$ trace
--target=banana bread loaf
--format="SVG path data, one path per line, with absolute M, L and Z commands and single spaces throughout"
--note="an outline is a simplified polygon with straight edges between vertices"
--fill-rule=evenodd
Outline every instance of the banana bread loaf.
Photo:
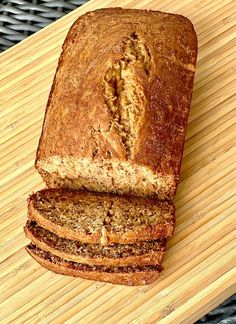
M 115 8 L 110 8 L 88 13 L 80 17 L 72 26 L 65 41 L 47 105 L 43 127 L 36 158 L 36 167 L 49 187 L 68 187 L 74 189 L 86 188 L 90 190 L 142 196 L 155 195 L 160 199 L 173 199 L 179 178 L 181 159 L 191 99 L 197 52 L 197 39 L 193 26 L 189 20 L 183 16 L 152 11 Z
M 159 276 L 162 269 L 161 265 L 137 266 L 111 267 L 99 266 L 93 266 L 70 261 L 67 261 L 56 256 L 39 248 L 33 244 L 29 244 L 26 248 L 29 254 L 39 263 L 44 267 L 56 273 L 78 277 L 90 280 L 109 282 L 116 284 L 131 285 L 142 285 L 149 284 L 155 281 Z
M 86 243 L 100 243 L 104 245 L 115 243 L 128 244 L 132 244 L 139 241 L 147 241 L 172 237 L 175 224 L 175 211 L 173 203 L 166 201 L 163 202 L 152 199 L 112 195 L 110 194 L 59 189 L 42 189 L 28 198 L 28 215 L 30 219 L 34 219 L 40 226 L 47 229 L 57 235 L 68 239 L 80 241 Z

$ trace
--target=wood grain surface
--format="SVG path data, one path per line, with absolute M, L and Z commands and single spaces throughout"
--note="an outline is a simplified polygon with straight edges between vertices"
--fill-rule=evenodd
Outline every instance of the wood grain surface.
M 235 96 L 236 28 L 236 2 L 228 0 L 209 0 L 203 1 L 193 0 L 125 1 L 99 0 L 91 1 L 0 55 L 0 215 L 0 323 L 173 323 L 192 323 L 215 307 L 236 291 L 236 224 L 235 220 L 236 208 L 236 124 Z M 195 26 L 199 41 L 199 52 L 192 104 L 182 166 L 181 179 L 176 199 L 177 213 L 177 226 L 174 238 L 168 244 L 169 248 L 164 261 L 165 271 L 159 280 L 150 286 L 140 287 L 125 287 L 102 283 L 98 283 L 57 275 L 45 270 L 29 257 L 23 247 L 29 242 L 24 236 L 22 228 L 26 220 L 26 201 L 28 194 L 44 186 L 33 165 L 47 99 L 63 41 L 70 26 L 79 15 L 96 8 L 117 6 L 152 9 L 182 14 L 190 18 Z

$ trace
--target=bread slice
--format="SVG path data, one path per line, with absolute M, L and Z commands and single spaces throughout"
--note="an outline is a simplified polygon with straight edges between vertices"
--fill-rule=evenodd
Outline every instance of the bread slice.
M 116 284 L 127 285 L 133 286 L 134 285 L 142 285 L 149 284 L 155 281 L 159 276 L 162 269 L 161 265 L 139 266 L 109 267 L 101 266 L 93 266 L 70 261 L 67 261 L 56 256 L 39 248 L 32 243 L 25 248 L 31 256 L 40 264 L 47 269 L 60 274 L 73 276 L 91 280 L 108 282 Z
M 26 235 L 36 246 L 57 256 L 64 259 L 85 264 L 109 266 L 150 265 L 161 264 L 166 248 L 166 240 L 145 242 L 140 242 L 132 245 L 122 244 L 115 244 L 104 247 L 99 244 L 88 244 L 63 238 L 61 238 L 47 230 L 39 226 L 33 221 L 28 221 L 24 229 Z
M 36 158 L 36 167 L 49 187 L 68 187 L 74 189 L 87 189 L 93 191 L 143 196 L 155 195 L 160 199 L 173 199 L 179 178 L 181 160 L 191 99 L 197 53 L 197 39 L 193 26 L 189 20 L 183 16 L 154 11 L 114 8 L 109 8 L 88 13 L 78 18 L 71 28 L 66 38 L 48 101 L 43 127 Z
M 28 215 L 30 219 L 34 219 L 40 226 L 47 229 L 57 235 L 64 238 L 80 241 L 84 243 L 100 243 L 104 245 L 115 243 L 128 244 L 133 244 L 139 241 L 149 241 L 171 237 L 174 231 L 175 219 L 175 212 L 173 204 L 166 201 L 162 202 L 151 199 L 147 199 L 95 193 L 62 189 L 47 189 L 37 192 L 29 197 L 28 202 Z

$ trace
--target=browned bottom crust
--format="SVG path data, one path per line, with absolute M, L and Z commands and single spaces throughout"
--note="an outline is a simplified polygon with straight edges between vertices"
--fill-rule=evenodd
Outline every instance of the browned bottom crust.
M 96 266 L 91 266 L 70 261 L 67 261 L 56 256 L 37 247 L 32 243 L 26 247 L 27 252 L 40 264 L 47 269 L 56 273 L 66 275 L 78 277 L 90 280 L 108 282 L 116 284 L 126 285 L 130 286 L 139 285 L 144 285 L 149 284 L 155 281 L 160 275 L 162 268 L 161 266 L 157 265 L 139 267 L 139 266 L 114 267 Z
M 163 258 L 165 253 L 166 245 L 166 240 L 151 242 L 143 242 L 132 245 L 125 245 L 117 244 L 103 248 L 100 244 L 84 244 L 80 242 L 67 239 L 61 238 L 47 230 L 40 227 L 33 221 L 28 221 L 24 229 L 26 235 L 36 246 L 61 258 L 71 261 L 92 265 L 115 266 L 121 266 L 150 265 L 161 264 Z

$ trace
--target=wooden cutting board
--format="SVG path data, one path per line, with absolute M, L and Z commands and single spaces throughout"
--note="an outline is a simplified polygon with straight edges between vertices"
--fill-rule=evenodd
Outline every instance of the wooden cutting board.
M 96 0 L 88 3 L 0 55 L 0 189 L 0 323 L 157 323 L 192 323 L 215 307 L 236 291 L 236 224 L 235 220 L 236 208 L 236 123 L 235 96 L 236 28 L 235 24 L 236 2 L 228 0 L 209 0 L 205 1 L 191 0 L 128 1 Z M 195 25 L 199 41 L 199 55 L 191 110 L 182 166 L 181 179 L 176 199 L 177 213 L 177 224 L 175 237 L 170 241 L 164 264 L 165 270 L 160 279 L 150 286 L 140 287 L 125 287 L 60 276 L 45 270 L 29 257 L 23 247 L 29 242 L 24 236 L 22 229 L 26 219 L 26 199 L 29 194 L 44 186 L 33 165 L 47 99 L 63 41 L 70 26 L 79 15 L 96 8 L 118 6 L 159 10 L 187 15 Z

